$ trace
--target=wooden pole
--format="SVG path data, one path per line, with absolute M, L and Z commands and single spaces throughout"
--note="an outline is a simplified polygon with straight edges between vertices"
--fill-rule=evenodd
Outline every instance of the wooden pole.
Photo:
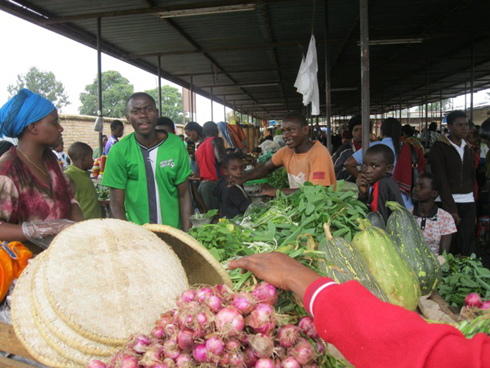
M 360 19 L 361 61 L 361 83 L 362 89 L 361 93 L 362 105 L 362 136 L 363 156 L 369 146 L 370 108 L 370 86 L 369 73 L 370 69 L 369 62 L 369 41 L 368 10 L 368 0 L 360 0 Z
M 161 56 L 158 56 L 158 101 L 159 115 L 161 118 L 162 114 L 162 100 L 161 81 Z
M 332 136 L 331 101 L 330 73 L 329 64 L 329 58 L 328 43 L 329 29 L 328 6 L 328 0 L 324 0 L 324 18 L 325 48 L 325 74 L 326 96 L 326 110 L 327 136 L 327 147 L 330 153 L 333 153 L 332 141 L 331 136 Z
M 103 115 L 102 86 L 102 81 L 101 58 L 101 45 L 102 41 L 101 32 L 101 20 L 100 16 L 97 20 L 97 68 L 98 90 L 98 112 L 97 114 L 99 118 L 103 120 Z M 99 135 L 99 152 L 102 157 L 105 147 L 103 147 L 102 138 L 103 133 L 100 130 Z M 102 125 L 104 121 L 102 120 Z

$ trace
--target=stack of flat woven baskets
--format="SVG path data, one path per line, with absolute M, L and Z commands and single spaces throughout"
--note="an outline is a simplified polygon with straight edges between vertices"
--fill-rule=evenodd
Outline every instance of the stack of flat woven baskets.
M 159 314 L 175 307 L 175 298 L 192 284 L 231 284 L 228 274 L 210 254 L 194 239 L 181 231 L 162 225 L 149 225 L 145 228 L 118 220 L 107 219 L 81 222 L 66 229 L 56 237 L 48 249 L 34 259 L 24 271 L 17 283 L 12 297 L 12 320 L 16 335 L 33 357 L 45 365 L 56 367 L 75 367 L 86 366 L 92 358 L 107 362 L 117 348 L 125 344 L 133 333 L 150 333 Z

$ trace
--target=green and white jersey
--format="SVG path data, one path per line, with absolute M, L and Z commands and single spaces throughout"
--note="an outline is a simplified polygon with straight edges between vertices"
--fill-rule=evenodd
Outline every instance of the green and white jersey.
M 155 223 L 168 225 L 180 229 L 182 225 L 180 220 L 179 201 L 177 186 L 185 181 L 192 172 L 190 168 L 188 153 L 180 137 L 171 134 L 162 142 L 153 147 L 145 147 L 136 141 L 134 133 L 132 133 L 111 148 L 106 164 L 102 185 L 113 188 L 125 190 L 125 205 L 126 215 L 128 220 L 140 225 L 147 223 Z

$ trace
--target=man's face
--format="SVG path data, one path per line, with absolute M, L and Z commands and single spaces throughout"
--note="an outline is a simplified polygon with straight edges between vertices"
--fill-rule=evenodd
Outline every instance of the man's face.
M 148 136 L 152 134 L 155 130 L 158 117 L 158 111 L 152 99 L 146 96 L 142 96 L 131 99 L 128 103 L 126 119 L 129 121 L 137 135 Z
M 359 143 L 362 141 L 362 125 L 355 125 L 352 131 L 353 140 Z
M 461 140 L 464 139 L 468 136 L 469 128 L 469 123 L 467 118 L 463 117 L 458 117 L 460 118 L 456 118 L 452 125 L 448 125 L 449 130 L 450 134 L 456 138 Z
M 234 179 L 242 177 L 244 173 L 245 167 L 243 160 L 231 160 L 228 164 L 228 166 L 224 170 L 225 175 Z
M 308 126 L 302 126 L 299 122 L 293 121 L 283 121 L 281 125 L 281 129 L 284 140 L 287 146 L 292 149 L 296 148 L 308 138 L 308 130 L 309 130 Z
M 185 129 L 185 133 L 189 138 L 190 140 L 194 142 L 198 142 L 199 138 L 197 131 Z
M 384 177 L 385 177 L 388 172 L 392 172 L 393 168 L 392 164 L 387 165 L 384 156 L 380 153 L 366 153 L 363 162 L 362 172 L 364 173 L 369 184 L 372 185 Z
M 124 126 L 122 125 L 118 125 L 114 131 L 112 132 L 114 137 L 121 138 L 123 136 L 124 130 Z
M 108 140 L 107 136 L 104 136 L 102 140 L 102 144 L 104 148 L 106 144 L 107 144 Z

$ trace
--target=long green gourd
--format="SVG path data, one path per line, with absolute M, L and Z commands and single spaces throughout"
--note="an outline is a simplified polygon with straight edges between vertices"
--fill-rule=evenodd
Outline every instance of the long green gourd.
M 435 289 L 440 279 L 441 269 L 440 265 L 436 257 L 425 241 L 422 233 L 416 220 L 411 212 L 397 202 L 387 201 L 386 205 L 392 212 L 387 222 L 386 230 L 391 237 L 395 245 L 408 263 L 416 273 L 419 280 L 422 295 L 428 295 Z
M 364 230 L 357 233 L 353 240 L 353 245 L 360 253 L 364 258 L 369 269 L 376 280 L 387 297 L 390 303 L 400 306 L 412 311 L 416 309 L 421 293 L 417 277 L 415 273 L 402 257 L 385 231 L 373 226 L 368 226 Z
M 356 280 L 373 293 L 379 299 L 383 301 L 389 301 L 374 277 L 369 270 L 367 265 L 364 259 L 357 249 L 348 240 L 338 237 L 334 238 L 327 223 L 323 225 L 326 238 L 326 242 L 320 242 L 319 251 L 325 252 L 325 257 L 327 264 L 325 269 L 327 276 L 339 283 Z

